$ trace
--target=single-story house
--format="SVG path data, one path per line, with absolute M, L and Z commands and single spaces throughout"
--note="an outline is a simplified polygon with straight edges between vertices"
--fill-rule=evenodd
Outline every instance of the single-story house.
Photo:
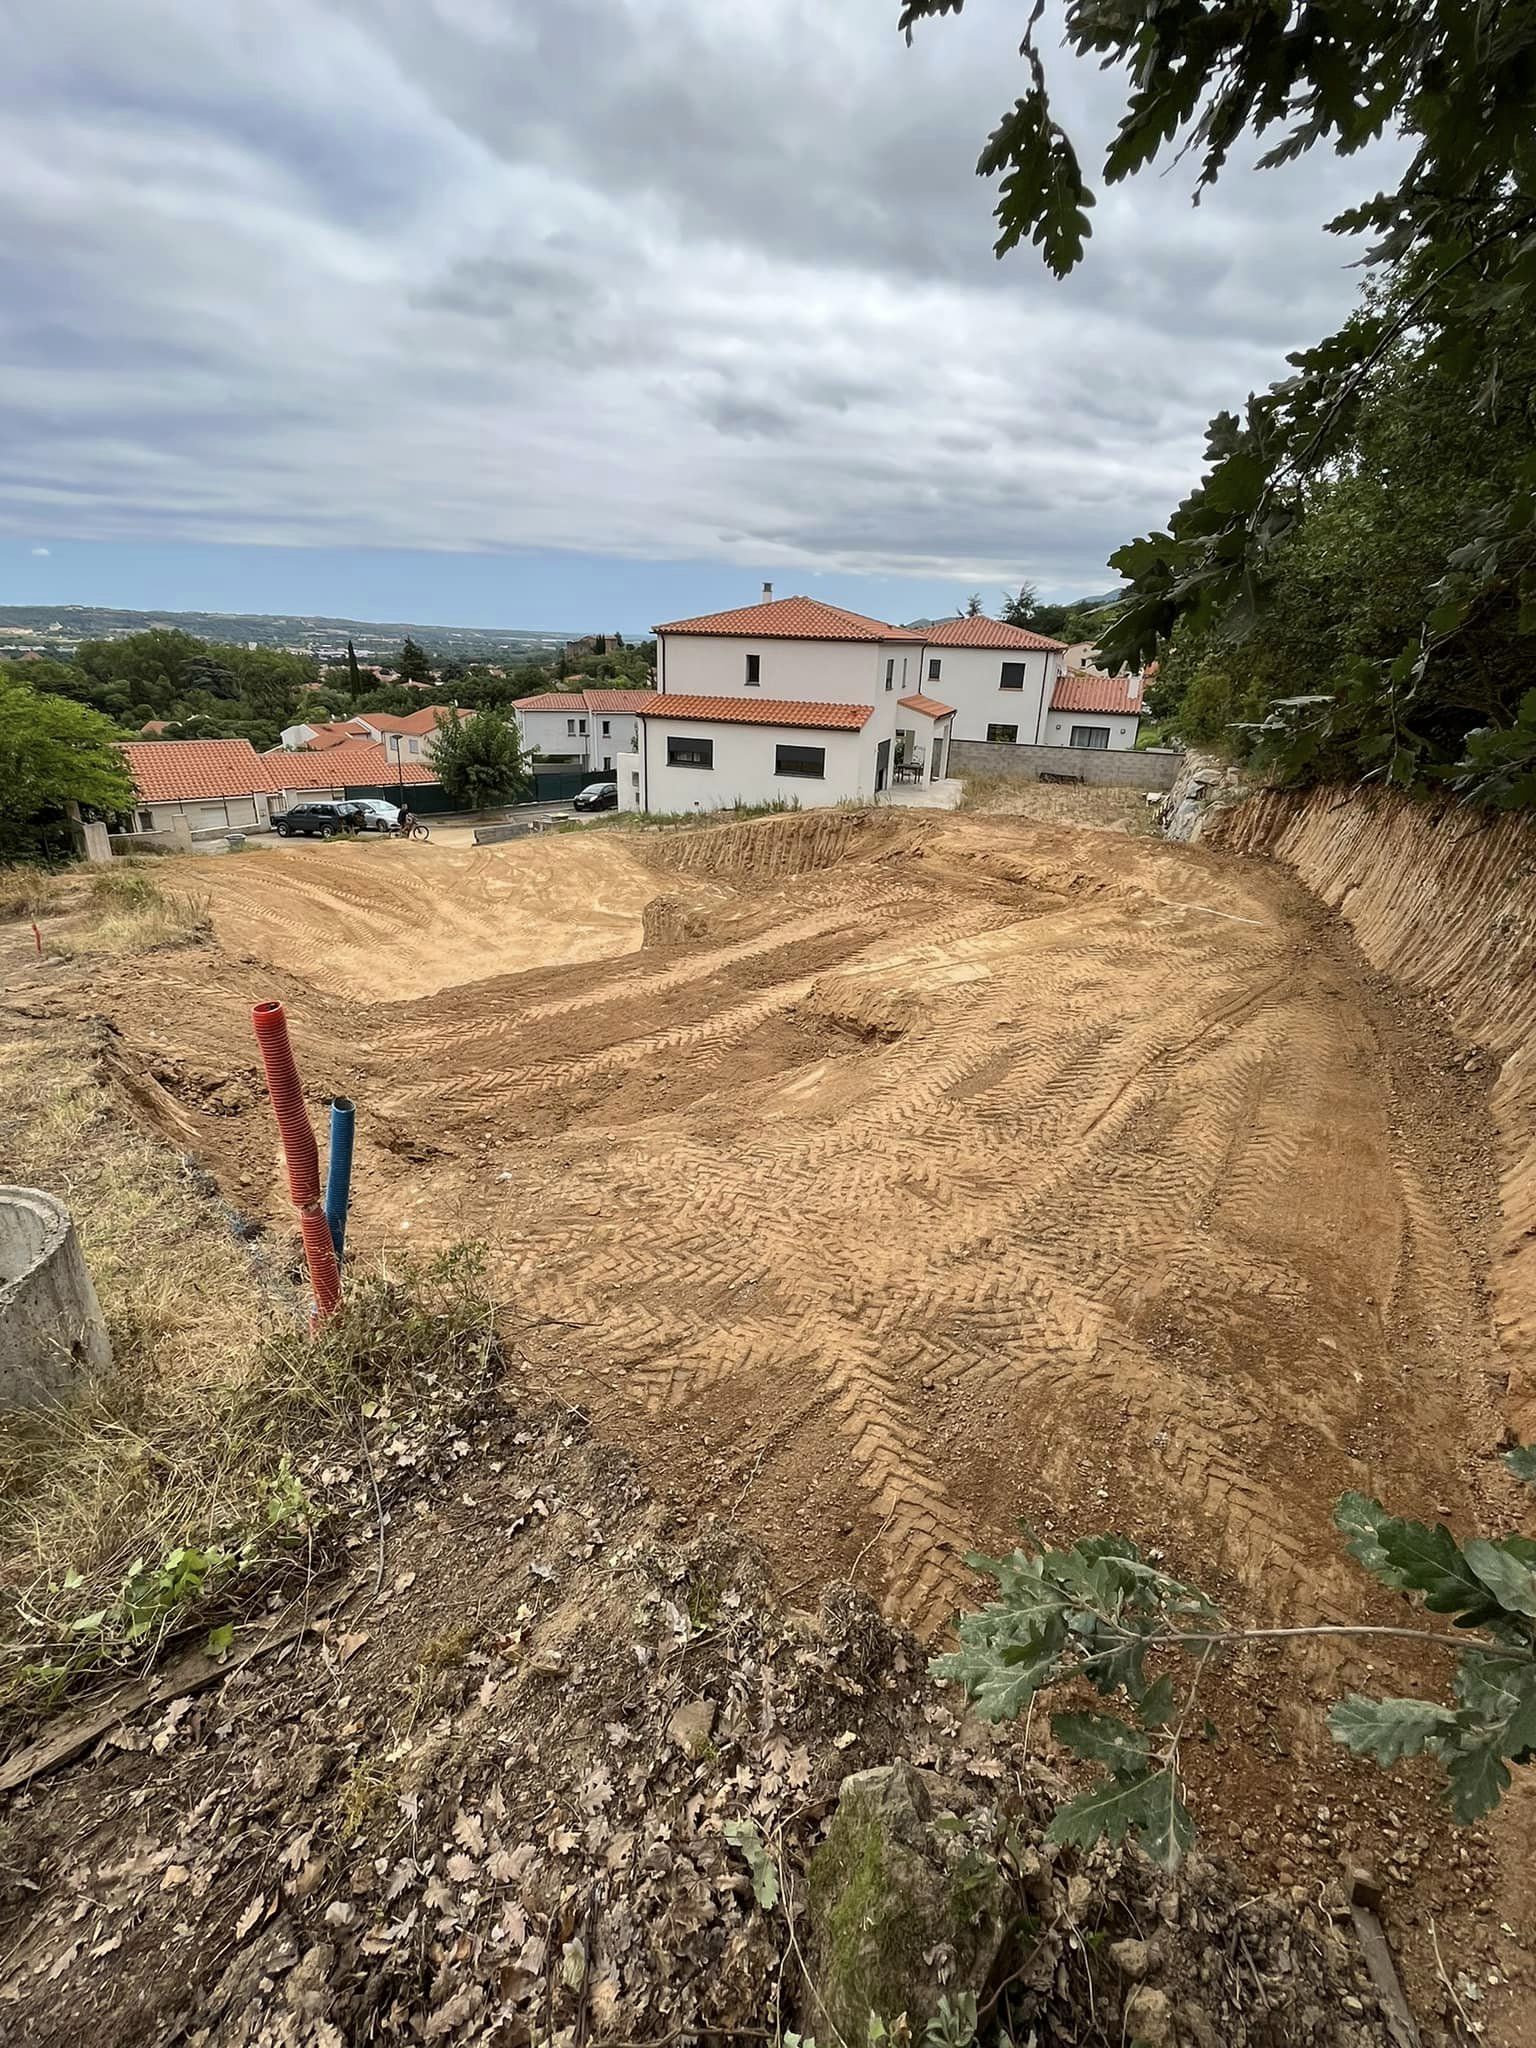
M 621 810 L 672 812 L 717 809 L 787 797 L 818 805 L 873 797 L 874 754 L 862 735 L 874 716 L 874 706 L 765 698 L 752 701 L 675 693 L 659 697 L 637 717 L 638 737 L 633 755 L 623 758 L 619 789 Z
M 1044 725 L 1044 744 L 1096 750 L 1134 748 L 1143 710 L 1144 682 L 1141 677 L 1095 673 L 1065 673 L 1056 681 Z
M 171 838 L 221 836 L 232 830 L 265 830 L 270 826 L 271 803 L 270 777 L 264 758 L 244 739 L 120 742 L 135 786 L 136 806 L 124 821 L 130 831 L 161 834 Z
M 379 795 L 396 802 L 399 792 L 426 787 L 436 792 L 442 786 L 427 762 L 394 759 L 377 743 L 369 739 L 353 738 L 315 750 L 276 748 L 259 757 L 268 778 L 274 817 L 297 802 L 342 800 L 350 796 Z

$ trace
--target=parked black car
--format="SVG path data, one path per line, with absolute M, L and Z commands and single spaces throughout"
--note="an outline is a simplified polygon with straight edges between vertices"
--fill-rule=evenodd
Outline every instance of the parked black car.
M 580 812 L 593 812 L 616 809 L 618 804 L 617 784 L 613 781 L 598 781 L 585 786 L 572 800 L 573 809 Z
M 285 837 L 297 835 L 331 837 L 341 832 L 366 830 L 367 818 L 360 806 L 349 802 L 322 802 L 292 807 L 273 822 L 276 835 Z

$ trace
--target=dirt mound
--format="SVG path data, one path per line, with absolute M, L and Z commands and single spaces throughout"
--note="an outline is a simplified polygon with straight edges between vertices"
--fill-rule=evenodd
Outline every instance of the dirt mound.
M 704 937 L 709 929 L 709 921 L 705 914 L 673 895 L 658 895 L 646 904 L 643 915 L 643 933 L 645 946 L 655 946 L 684 943 Z
M 710 827 L 683 828 L 646 839 L 645 858 L 666 869 L 755 878 L 759 881 L 816 872 L 852 859 L 866 859 L 914 834 L 905 821 L 888 812 L 823 810 Z
M 657 890 L 654 877 L 617 835 L 593 834 L 466 851 L 371 840 L 339 844 L 307 843 L 177 866 L 209 898 L 218 940 L 225 950 L 295 973 L 330 993 L 370 1000 L 400 1000 L 534 966 L 613 957 L 641 945 L 643 908 Z

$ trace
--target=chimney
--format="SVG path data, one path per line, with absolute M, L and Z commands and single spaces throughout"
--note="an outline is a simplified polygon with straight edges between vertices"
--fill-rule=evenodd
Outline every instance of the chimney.
M 773 586 L 771 582 L 765 581 L 762 586 L 762 602 L 767 603 L 772 601 L 773 597 Z

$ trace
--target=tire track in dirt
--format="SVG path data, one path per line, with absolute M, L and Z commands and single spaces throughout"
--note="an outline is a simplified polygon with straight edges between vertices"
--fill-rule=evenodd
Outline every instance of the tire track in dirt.
M 1486 1314 L 1463 1252 L 1438 1215 L 1436 1146 L 1394 1090 L 1385 1024 L 1352 966 L 1283 877 L 1200 853 L 1023 824 L 838 817 L 715 828 L 621 848 L 638 897 L 693 891 L 688 917 L 657 922 L 665 942 L 606 960 L 505 969 L 516 949 L 475 937 L 439 992 L 358 1011 L 339 971 L 300 1004 L 313 1084 L 347 1085 L 432 1156 L 409 1174 L 363 1149 L 352 1235 L 359 1246 L 483 1234 L 494 1244 L 541 1370 L 597 1409 L 693 1501 L 763 1453 L 749 1512 L 792 1573 L 865 1550 L 892 1609 L 933 1628 L 965 1590 L 964 1549 L 1007 1542 L 1015 1514 L 1163 1532 L 1189 1567 L 1224 1570 L 1264 1612 L 1349 1602 L 1326 1522 L 1333 1495 L 1357 1483 L 1454 1501 L 1474 1482 L 1456 1417 L 1486 1372 Z M 158 1052 L 194 1012 L 212 1048 L 243 1048 L 245 988 L 218 957 L 182 967 L 183 992 L 119 992 L 125 1033 Z M 358 849 L 358 930 L 386 934 L 408 987 L 430 873 L 417 869 L 397 910 L 394 847 Z M 473 916 L 495 922 L 489 882 L 512 858 L 464 872 Z M 1407 1388 L 1437 1423 L 1424 1442 L 1391 1427 Z M 311 918 L 311 895 L 280 912 L 259 891 L 248 918 Z M 275 873 L 265 855 L 228 866 L 228 888 Z M 540 858 L 589 853 L 586 838 L 544 846 Z

